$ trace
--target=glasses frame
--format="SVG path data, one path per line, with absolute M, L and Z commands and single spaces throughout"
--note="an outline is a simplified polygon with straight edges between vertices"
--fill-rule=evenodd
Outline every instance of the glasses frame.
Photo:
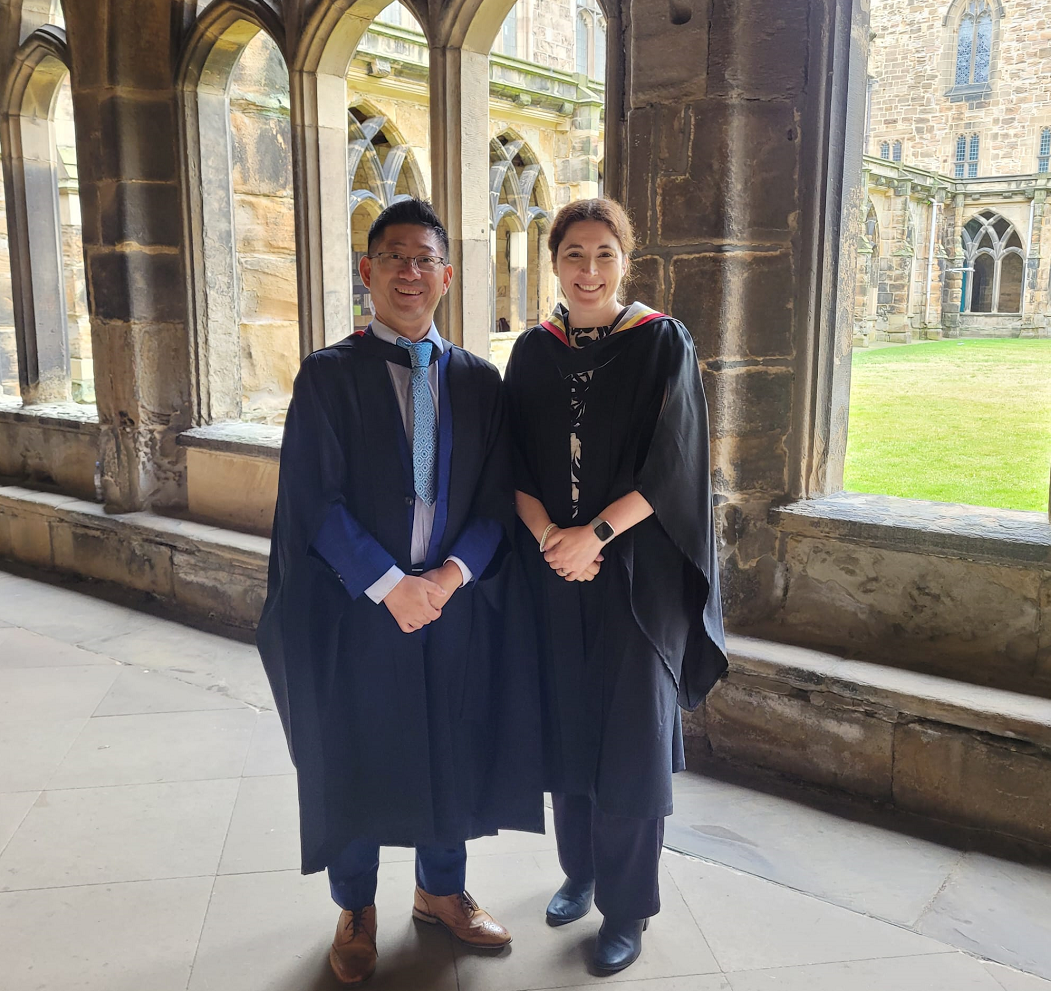
M 438 274 L 448 263 L 444 257 L 432 254 L 425 254 L 414 256 L 409 256 L 401 252 L 378 252 L 374 254 L 365 255 L 371 260 L 378 261 L 382 264 L 395 263 L 395 258 L 400 259 L 399 268 L 406 263 L 420 274 Z M 421 268 L 419 259 L 435 259 L 438 263 L 433 269 L 429 267 Z

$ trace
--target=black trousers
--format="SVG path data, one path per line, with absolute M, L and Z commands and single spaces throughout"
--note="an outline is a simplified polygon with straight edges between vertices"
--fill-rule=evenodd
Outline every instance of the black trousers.
M 598 810 L 588 796 L 552 793 L 554 820 L 559 861 L 566 876 L 575 881 L 595 881 L 595 905 L 605 917 L 617 922 L 649 918 L 659 912 L 658 870 L 664 835 L 664 818 L 642 819 L 608 815 Z

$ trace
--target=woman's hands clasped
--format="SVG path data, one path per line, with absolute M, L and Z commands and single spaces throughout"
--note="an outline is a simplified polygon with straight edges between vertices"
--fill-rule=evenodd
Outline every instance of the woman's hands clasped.
M 556 527 L 551 530 L 545 541 L 543 555 L 550 567 L 561 577 L 568 581 L 592 581 L 599 572 L 603 558 L 601 551 L 603 544 L 589 525 L 564 529 Z

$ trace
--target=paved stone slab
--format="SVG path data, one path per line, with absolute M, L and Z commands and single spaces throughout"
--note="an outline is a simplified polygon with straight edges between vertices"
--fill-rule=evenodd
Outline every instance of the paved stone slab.
M 39 793 L 35 791 L 27 792 L 0 793 L 0 854 L 24 819 L 29 810 L 37 799 Z
M 240 777 L 257 716 L 253 709 L 245 709 L 96 717 L 89 721 L 49 783 L 53 789 Z
M 55 639 L 14 626 L 6 626 L 0 622 L 0 668 L 26 668 L 75 666 L 80 667 L 89 665 L 112 666 L 114 662 L 112 658 L 82 649 Z
M 298 870 L 300 866 L 299 818 L 296 775 L 242 778 L 219 868 L 219 874 L 229 874 L 283 870 Z
M 218 692 L 211 692 L 175 679 L 167 674 L 140 667 L 127 667 L 120 674 L 94 713 L 95 716 L 104 716 L 240 708 L 244 708 L 244 703 Z
M 988 957 L 1030 973 L 1051 979 L 1051 868 L 1020 864 L 976 853 L 969 853 L 964 858 L 919 924 L 921 931 L 962 949 Z
M 0 890 L 9 890 L 209 875 L 215 874 L 236 795 L 237 780 L 222 780 L 77 789 L 42 793 L 0 857 Z M 163 913 L 153 916 L 158 925 Z
M 43 790 L 88 720 L 81 718 L 56 722 L 8 724 L 0 722 L 0 791 L 7 792 Z
M 985 968 L 997 981 L 1004 991 L 1051 991 L 1051 982 L 1034 975 L 1024 973 L 1005 966 L 987 961 L 983 964 Z
M 190 991 L 329 991 L 338 987 L 329 970 L 327 955 L 340 911 L 331 901 L 324 875 L 303 876 L 295 871 L 217 877 L 189 987 Z M 371 991 L 458 991 L 451 939 L 441 930 L 413 923 L 410 917 L 414 881 L 411 863 L 381 865 L 377 902 L 379 966 L 368 986 Z
M 150 617 L 124 606 L 118 605 L 65 588 L 27 579 L 18 579 L 13 588 L 5 589 L 0 599 L 0 618 L 14 625 L 72 644 L 81 644 L 86 641 L 111 637 L 147 625 Z
M 887 991 L 891 989 L 906 989 L 910 991 L 1002 991 L 979 962 L 960 953 L 944 953 L 926 956 L 911 956 L 877 960 L 862 960 L 729 974 L 729 980 L 733 991 Z
M 565 879 L 553 852 L 545 854 L 484 857 L 469 864 L 469 883 L 472 894 L 513 932 L 515 940 L 510 951 L 494 959 L 483 958 L 457 946 L 457 967 L 461 988 L 469 987 L 487 991 L 507 991 L 609 983 L 609 979 L 588 974 L 588 963 L 601 918 L 596 910 L 577 923 L 556 929 L 546 925 L 544 912 L 549 898 Z M 719 973 L 719 968 L 666 869 L 661 870 L 662 909 L 646 934 L 644 955 L 622 978 L 635 980 Z
M 211 634 L 155 617 L 144 617 L 144 621 L 131 630 L 86 641 L 81 645 L 133 665 L 146 666 L 159 671 L 169 670 L 186 682 L 211 691 L 225 694 L 259 708 L 273 708 L 273 698 L 257 651 L 254 646 Z
M 4 991 L 40 991 L 45 988 L 76 991 L 184 991 L 207 906 L 213 878 L 203 877 L 55 889 L 0 893 L 0 958 L 3 962 Z
M 277 712 L 260 712 L 243 772 L 244 776 L 276 775 L 294 773 L 295 769 L 290 758 L 286 739 Z
M 816 808 L 776 795 L 700 775 L 679 775 L 676 780 L 675 812 L 666 825 L 666 844 L 685 852 L 818 896 L 835 904 L 897 924 L 913 926 L 961 856 L 951 848 L 865 822 L 852 820 L 832 809 Z
M 787 967 L 881 957 L 944 953 L 945 945 L 909 931 L 818 900 L 767 881 L 718 866 L 672 856 L 667 859 L 668 868 L 721 967 L 726 972 Z
M 70 667 L 52 669 L 44 668 L 12 668 L 0 669 L 0 725 L 11 727 L 26 723 L 35 724 L 66 721 L 90 716 L 120 673 L 119 665 Z

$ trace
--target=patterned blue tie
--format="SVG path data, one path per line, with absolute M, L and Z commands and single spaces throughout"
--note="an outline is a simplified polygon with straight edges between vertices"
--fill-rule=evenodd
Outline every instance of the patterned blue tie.
M 413 467 L 415 492 L 426 505 L 433 505 L 436 498 L 436 465 L 438 432 L 436 412 L 428 380 L 428 367 L 433 345 L 430 341 L 413 343 L 404 338 L 398 338 L 398 345 L 408 350 L 411 358 L 411 378 L 413 409 Z

